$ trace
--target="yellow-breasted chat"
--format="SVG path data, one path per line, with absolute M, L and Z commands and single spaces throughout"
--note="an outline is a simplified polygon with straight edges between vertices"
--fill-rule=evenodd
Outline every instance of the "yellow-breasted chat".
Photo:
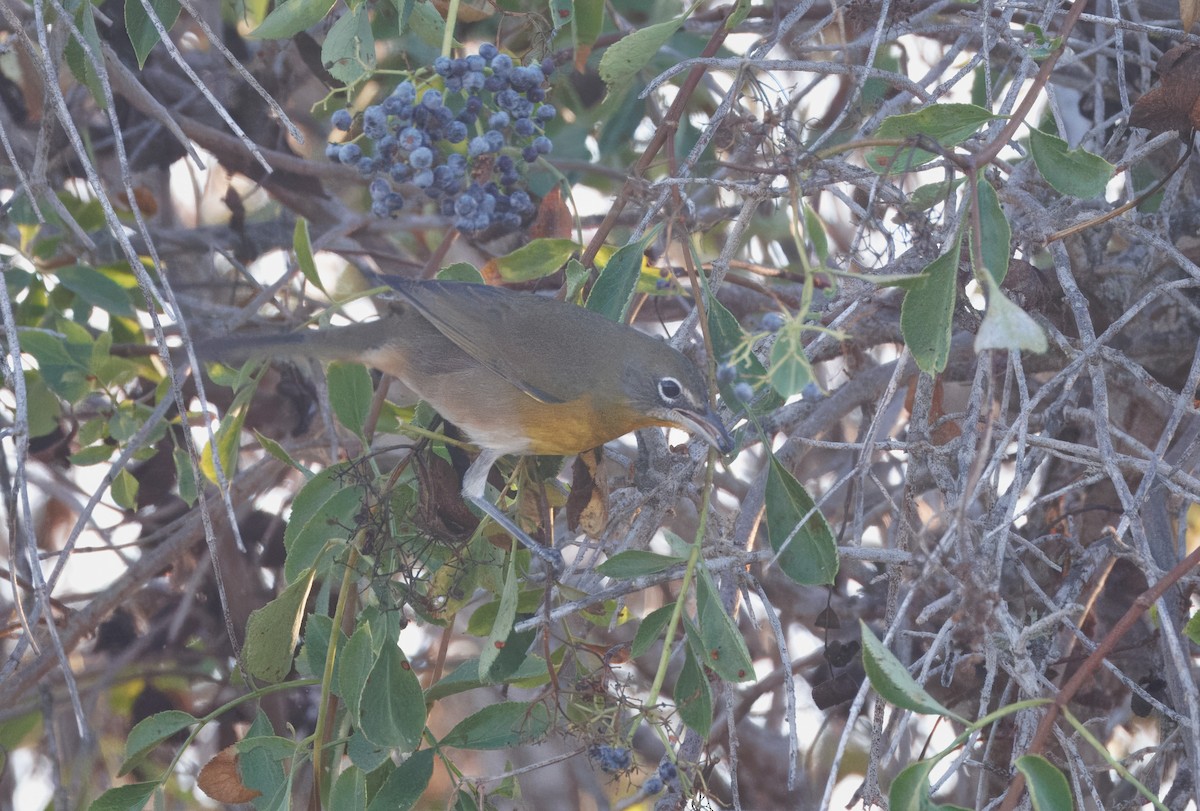
M 534 542 L 485 496 L 487 475 L 495 461 L 505 455 L 574 455 L 636 430 L 653 426 L 676 427 L 698 434 L 725 454 L 734 448 L 732 438 L 708 402 L 708 387 L 699 369 L 678 351 L 658 339 L 580 307 L 551 298 L 478 284 L 410 280 L 393 276 L 377 276 L 391 290 L 379 297 L 380 318 L 353 325 L 263 336 L 231 336 L 199 345 L 203 357 L 239 360 L 254 356 L 287 355 L 362 362 L 398 379 L 466 435 L 482 451 L 464 476 L 462 495 L 557 570 L 562 564 L 561 554 Z

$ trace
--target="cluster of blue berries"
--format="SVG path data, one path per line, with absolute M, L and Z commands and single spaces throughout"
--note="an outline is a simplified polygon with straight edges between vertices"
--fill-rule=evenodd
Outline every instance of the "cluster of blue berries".
M 670 785 L 675 786 L 678 782 L 678 771 L 676 765 L 664 759 L 655 773 L 646 780 L 642 787 L 643 795 L 655 795 L 662 791 L 665 786 Z
M 631 769 L 633 764 L 633 758 L 632 751 L 626 747 L 618 747 L 597 744 L 591 746 L 588 752 L 591 758 L 597 762 L 601 769 L 607 773 L 614 774 L 625 772 Z
M 524 168 L 551 152 L 552 144 L 543 127 L 558 115 L 554 106 L 546 102 L 546 83 L 555 68 L 551 60 L 524 66 L 486 42 L 477 53 L 463 58 L 437 57 L 432 69 L 441 80 L 442 90 L 429 85 L 420 91 L 411 79 L 401 82 L 381 104 L 366 107 L 362 120 L 363 136 L 374 144 L 374 154 L 369 156 L 357 142 L 329 144 L 325 153 L 332 159 L 356 167 L 369 181 L 374 215 L 395 216 L 407 202 L 395 187 L 410 183 L 435 202 L 460 231 L 474 236 L 490 229 L 516 230 L 532 219 L 536 209 L 524 183 Z M 331 116 L 334 127 L 349 131 L 353 118 L 348 110 L 340 109 Z

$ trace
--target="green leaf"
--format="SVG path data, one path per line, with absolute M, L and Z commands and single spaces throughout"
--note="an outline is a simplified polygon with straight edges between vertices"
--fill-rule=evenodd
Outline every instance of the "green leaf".
M 542 738 L 550 727 L 549 712 L 544 704 L 511 701 L 498 703 L 483 708 L 460 722 L 440 741 L 439 745 L 462 749 L 485 750 L 505 749 L 521 744 L 534 742 Z
M 1069 150 L 1065 140 L 1037 129 L 1030 129 L 1030 151 L 1039 171 L 1049 184 L 1061 194 L 1083 199 L 1089 199 L 1102 194 L 1115 172 L 1115 167 L 1099 156 L 1081 149 Z
M 948 103 L 929 105 L 915 112 L 890 116 L 882 122 L 874 137 L 880 139 L 912 139 L 920 136 L 930 139 L 943 147 L 952 147 L 962 142 L 978 131 L 983 124 L 999 117 L 984 108 L 970 104 Z M 876 147 L 867 153 L 866 160 L 871 169 L 880 173 L 913 171 L 937 157 L 928 151 L 912 147 L 888 147 Z
M 807 204 L 802 204 L 803 219 L 805 232 L 820 263 L 825 263 L 829 257 L 829 246 L 824 224 L 818 214 Z
M 1186 623 L 1184 631 L 1186 636 L 1195 644 L 1200 645 L 1200 612 L 1196 612 Z
M 370 21 L 370 3 L 362 3 L 338 19 L 330 29 L 322 46 L 322 62 L 334 78 L 347 84 L 353 84 L 374 70 L 376 63 L 375 42 Z M 425 6 L 430 4 L 420 3 Z
M 143 811 L 154 792 L 160 787 L 161 783 L 157 781 L 151 781 L 120 786 L 107 790 L 90 804 L 89 811 Z
M 196 483 L 195 471 L 188 453 L 184 448 L 177 446 L 173 452 L 173 459 L 176 471 L 178 491 L 181 499 L 189 505 L 194 505 L 198 497 L 198 491 Z
M 943 370 L 948 362 L 953 314 L 956 300 L 957 271 L 959 266 L 961 233 L 946 252 L 924 268 L 925 280 L 907 290 L 901 306 L 901 333 L 919 368 L 928 374 L 935 374 Z
M 811 366 L 804 351 L 800 322 L 792 319 L 778 333 L 770 355 L 769 379 L 773 389 L 784 398 L 790 397 L 800 393 L 812 379 Z
M 576 51 L 582 48 L 589 52 L 602 31 L 604 22 L 604 0 L 574 0 L 572 12 L 572 43 Z
M 376 746 L 363 735 L 360 729 L 355 727 L 347 743 L 347 754 L 353 764 L 367 774 L 372 773 L 386 762 L 390 762 L 391 750 L 385 747 Z
M 129 317 L 135 317 L 135 311 L 127 291 L 109 277 L 87 266 L 76 265 L 59 269 L 55 274 L 63 286 L 94 307 L 114 315 Z M 129 0 L 134 3 L 140 8 L 139 0 Z
M 478 659 L 473 658 L 465 661 L 451 673 L 425 691 L 425 702 L 429 704 L 451 695 L 483 687 L 486 683 L 479 678 Z M 519 666 L 504 679 L 505 683 L 521 682 L 540 678 L 547 675 L 547 668 L 544 660 L 536 656 L 522 655 Z M 495 679 L 488 683 L 495 683 Z
M 370 375 L 362 363 L 333 362 L 328 365 L 327 376 L 329 387 L 330 404 L 339 422 L 361 438 L 365 438 L 365 429 L 374 393 Z
M 333 540 L 344 541 L 349 537 L 357 523 L 356 517 L 362 507 L 362 495 L 358 487 L 348 485 L 347 479 L 350 475 L 351 463 L 339 463 L 322 470 L 303 487 L 293 500 L 292 511 L 284 536 L 287 558 L 285 564 L 285 577 L 294 583 L 306 569 L 313 567 L 328 543 Z
M 788 577 L 803 585 L 820 585 L 833 583 L 839 568 L 839 559 L 832 531 L 810 495 L 788 470 L 771 454 L 765 497 L 765 504 L 768 538 L 772 548 L 778 555 L 779 566 Z
M 102 109 L 106 109 L 106 104 L 104 91 L 93 63 L 78 40 L 74 36 L 70 36 L 65 44 L 63 56 L 72 73 L 79 82 L 88 88 L 98 106 Z M 80 2 L 77 9 L 73 12 L 76 25 L 92 56 L 103 65 L 103 53 L 90 2 Z
M 307 218 L 299 217 L 296 222 L 293 233 L 293 249 L 299 268 L 307 281 L 321 291 L 325 293 L 315 262 Z
M 702 568 L 697 579 L 696 601 L 697 605 L 696 626 L 705 657 L 705 664 L 728 682 L 738 682 L 756 679 L 751 658 L 744 638 L 722 604 L 719 594 L 708 571 Z
M 40 374 L 31 370 L 25 370 L 24 375 L 26 390 L 27 413 L 30 437 L 45 436 L 54 432 L 59 426 L 59 418 L 61 414 L 61 402 L 51 391 Z M 114 448 L 106 445 L 109 457 Z
M 136 478 L 126 469 L 121 469 L 115 476 L 111 486 L 110 492 L 115 503 L 122 508 L 128 510 L 134 510 L 137 506 L 137 496 L 139 484 Z
M 413 753 L 399 766 L 388 777 L 368 806 L 368 811 L 406 811 L 412 808 L 422 796 L 432 777 L 433 771 L 434 753 L 432 749 L 425 749 Z
M 540 279 L 553 274 L 560 270 L 571 257 L 581 252 L 582 248 L 578 243 L 569 239 L 543 238 L 534 240 L 505 256 L 492 260 L 488 267 L 496 272 L 505 282 L 525 282 Z
M 1001 284 L 1006 276 L 1011 259 L 1011 228 L 1000 204 L 997 193 L 990 183 L 984 180 L 978 183 L 978 199 L 981 228 L 981 253 L 984 266 L 997 284 Z
M 707 736 L 712 724 L 713 709 L 711 688 L 703 669 L 699 664 L 690 645 L 685 647 L 685 658 L 674 691 L 674 699 L 684 723 L 702 736 Z
M 309 469 L 296 460 L 276 441 L 255 431 L 254 436 L 264 450 L 275 459 L 288 465 L 304 475 L 306 479 L 312 479 L 315 474 Z
M 738 361 L 736 365 L 736 380 L 731 383 L 720 383 L 719 388 L 723 400 L 727 403 L 739 403 L 733 388 L 738 379 L 753 384 L 757 387 L 767 379 L 767 370 L 753 353 L 742 353 L 738 351 L 748 338 L 731 312 L 718 300 L 707 293 L 707 287 L 702 275 L 701 283 L 705 288 L 705 304 L 714 351 L 717 358 L 724 362 L 736 354 Z M 785 401 L 772 386 L 765 395 L 756 392 L 754 400 L 747 407 L 751 414 L 758 415 L 769 413 L 782 405 Z
M 21 350 L 31 355 L 37 362 L 42 379 L 51 391 L 70 403 L 77 403 L 90 393 L 92 388 L 88 378 L 92 372 L 86 361 L 91 355 L 91 345 L 70 344 L 64 335 L 41 329 L 20 329 L 19 334 Z
M 260 608 L 252 611 L 247 622 L 245 645 L 243 655 L 249 672 L 256 677 L 270 683 L 276 683 L 283 680 L 291 670 L 295 650 L 304 616 L 304 609 L 313 580 L 314 571 L 310 569 L 307 577 L 298 579 L 290 585 L 278 596 Z
M 595 572 L 616 579 L 631 579 L 659 572 L 681 564 L 686 563 L 686 559 L 674 556 L 668 556 L 641 550 L 628 550 L 615 555 L 596 567 Z
M 345 768 L 336 778 L 330 791 L 328 808 L 344 811 L 364 811 L 367 807 L 367 785 L 366 776 L 362 770 L 352 765 Z
M 908 766 L 893 780 L 888 793 L 888 811 L 932 811 L 936 807 L 930 799 L 930 790 L 929 775 L 938 763 L 938 759 L 926 759 Z
M 642 70 L 682 25 L 687 15 L 664 22 L 648 26 L 632 32 L 608 48 L 600 60 L 599 69 L 600 75 L 610 94 L 617 90 L 622 90 L 630 84 L 638 72 Z
M 420 743 L 425 726 L 426 710 L 421 685 L 411 666 L 399 647 L 389 641 L 384 647 L 366 681 L 360 704 L 361 730 L 369 740 L 379 746 L 397 748 L 403 751 L 414 751 Z
M 440 269 L 437 274 L 437 280 L 479 284 L 484 283 L 482 275 L 475 266 L 467 262 L 459 262 Z
M 629 243 L 617 250 L 605 265 L 589 294 L 586 303 L 587 308 L 619 323 L 623 322 L 640 277 L 646 248 L 657 235 L 662 226 L 656 226 L 647 231 L 639 240 Z
M 215 433 L 216 449 L 216 456 L 220 463 L 221 469 L 227 482 L 232 478 L 235 472 L 240 446 L 240 436 L 247 409 L 246 407 L 237 407 L 220 421 Z M 217 483 L 217 470 L 211 442 L 205 444 L 200 457 L 200 468 L 206 479 L 215 484 Z
M 359 726 L 360 704 L 366 682 L 377 658 L 374 651 L 370 626 L 364 623 L 358 626 L 339 654 L 338 659 L 338 694 L 345 703 L 353 725 Z
M 157 713 L 141 720 L 131 730 L 125 742 L 125 758 L 118 772 L 118 777 L 127 774 L 156 746 L 181 731 L 194 724 L 198 723 L 198 719 L 186 712 L 173 710 Z
M 1034 755 L 1025 755 L 1018 758 L 1016 768 L 1025 776 L 1028 789 L 1035 811 L 1057 811 L 1061 809 L 1070 809 L 1074 806 L 1068 782 L 1062 772 L 1042 756 Z
M 496 615 L 479 655 L 479 673 L 486 677 L 506 643 L 511 633 L 516 618 L 518 603 L 518 588 L 519 580 L 516 567 L 516 554 L 510 554 L 505 578 L 502 586 Z
M 410 31 L 421 41 L 432 48 L 440 48 L 444 37 L 445 21 L 432 2 L 412 2 L 412 0 L 394 0 L 394 3 L 400 11 L 402 24 L 399 33 L 403 34 Z
M 143 68 L 150 53 L 160 40 L 159 32 L 154 26 L 141 0 L 125 0 L 125 23 L 130 41 L 133 45 L 139 68 Z M 180 11 L 180 6 L 177 0 L 150 0 L 150 5 L 155 15 L 161 22 L 164 29 L 169 32 L 178 18 Z
M 966 180 L 963 176 L 947 180 L 943 180 L 933 183 L 922 185 L 912 192 L 904 203 L 905 207 L 913 211 L 924 211 L 939 203 L 947 201 L 952 192 Z
M 1029 351 L 1040 354 L 1048 350 L 1048 341 L 1042 328 L 1034 319 L 1006 297 L 994 280 L 988 275 L 987 309 L 974 343 L 975 352 L 980 352 L 986 349 L 1002 349 L 1012 351 Z
M 247 35 L 253 39 L 280 39 L 291 38 L 323 20 L 333 8 L 335 0 L 286 0 L 269 13 L 260 25 Z
M 642 620 L 638 627 L 631 645 L 631 658 L 638 658 L 647 652 L 653 644 L 665 630 L 669 623 L 675 607 L 674 604 L 667 604 L 653 611 Z
M 904 666 L 871 631 L 864 621 L 860 621 L 863 648 L 862 655 L 864 667 L 871 685 L 881 697 L 895 706 L 922 714 L 936 714 L 967 723 L 939 703 L 922 688 L 909 674 Z

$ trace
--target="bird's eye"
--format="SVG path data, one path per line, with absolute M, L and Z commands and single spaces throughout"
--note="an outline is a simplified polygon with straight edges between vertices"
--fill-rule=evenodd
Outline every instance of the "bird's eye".
M 658 391 L 661 397 L 667 401 L 674 401 L 682 395 L 682 387 L 678 380 L 670 377 L 664 377 L 658 383 Z

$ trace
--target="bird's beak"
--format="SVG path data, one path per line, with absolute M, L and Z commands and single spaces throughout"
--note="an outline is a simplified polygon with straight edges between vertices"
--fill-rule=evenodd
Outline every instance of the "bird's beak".
M 678 408 L 672 409 L 672 414 L 679 426 L 702 437 L 711 445 L 723 454 L 729 454 L 734 448 L 734 441 L 720 418 L 709 405 L 704 412 L 700 412 Z

